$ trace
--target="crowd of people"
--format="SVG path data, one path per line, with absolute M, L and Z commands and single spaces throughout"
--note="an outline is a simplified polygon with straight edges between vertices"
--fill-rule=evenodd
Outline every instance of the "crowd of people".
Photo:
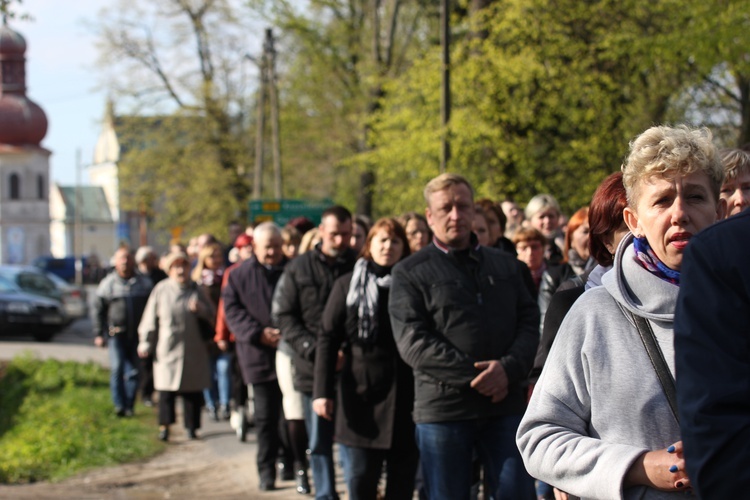
M 250 399 L 257 438 L 257 472 L 261 491 L 274 490 L 277 478 L 296 481 L 296 492 L 337 500 L 335 472 L 341 466 L 351 499 L 426 499 L 659 498 L 700 494 L 702 498 L 729 498 L 744 492 L 742 461 L 726 448 L 750 429 L 750 343 L 745 338 L 750 310 L 750 276 L 739 250 L 748 237 L 750 194 L 750 154 L 740 148 L 718 152 L 707 128 L 655 126 L 636 137 L 620 170 L 605 178 L 589 202 L 566 217 L 554 195 L 537 194 L 522 208 L 511 199 L 476 199 L 471 183 L 457 174 L 441 174 L 424 186 L 425 210 L 371 221 L 336 205 L 325 210 L 318 225 L 300 216 L 282 228 L 270 221 L 246 227 L 233 222 L 227 248 L 206 233 L 158 257 L 151 247 L 117 249 L 112 272 L 99 284 L 93 316 L 97 345 L 110 347 L 112 400 L 118 417 L 132 416 L 139 385 L 145 405 L 158 398 L 159 439 L 169 441 L 177 396 L 181 396 L 187 437 L 197 439 L 203 407 L 211 419 L 233 421 Z M 721 315 L 719 342 L 713 339 L 713 311 Z M 732 477 L 722 472 L 723 462 L 731 463 Z M 691 261 L 692 240 L 701 241 Z

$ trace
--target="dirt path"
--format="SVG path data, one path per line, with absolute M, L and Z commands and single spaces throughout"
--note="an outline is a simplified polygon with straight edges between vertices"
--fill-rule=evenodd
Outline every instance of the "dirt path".
M 165 452 L 146 461 L 88 471 L 57 483 L 44 482 L 25 485 L 0 485 L 0 499 L 102 499 L 123 500 L 216 498 L 221 499 L 280 499 L 299 500 L 309 498 L 296 493 L 294 481 L 276 481 L 277 490 L 272 492 L 259 492 L 255 457 L 257 450 L 254 432 L 250 431 L 244 444 L 239 441 L 227 422 L 211 422 L 204 413 L 200 434 L 202 439 L 195 441 L 186 440 L 179 424 L 171 427 L 173 435 Z M 25 339 L 1 339 L 0 344 L 0 359 L 10 359 L 22 351 L 31 351 L 41 358 L 69 359 L 82 362 L 93 360 L 107 365 L 106 351 L 92 347 L 89 328 L 85 320 L 77 323 L 50 343 L 38 343 Z M 339 469 L 338 491 L 343 495 L 345 488 L 341 481 Z M 158 431 L 154 420 L 154 440 Z
M 175 436 L 165 452 L 147 461 L 92 470 L 56 483 L 45 482 L 26 485 L 8 486 L 0 485 L 0 498 L 27 499 L 188 499 L 193 498 L 252 499 L 259 498 L 300 500 L 306 498 L 296 493 L 293 481 L 276 481 L 277 490 L 272 492 L 259 492 L 255 464 L 255 437 L 249 434 L 247 443 L 241 443 L 230 433 L 226 422 L 204 425 L 204 437 L 197 441 L 189 441 L 181 436 Z M 214 429 L 221 426 L 227 428 L 218 431 Z

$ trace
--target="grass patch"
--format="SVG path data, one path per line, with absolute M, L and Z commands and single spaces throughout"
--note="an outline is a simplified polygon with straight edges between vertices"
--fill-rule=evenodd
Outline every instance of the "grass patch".
M 93 363 L 84 364 L 51 360 L 42 361 L 29 356 L 21 356 L 0 368 L 0 483 L 10 484 L 59 479 L 88 468 L 118 464 L 144 458 L 163 450 L 164 445 L 156 439 L 156 424 L 153 412 L 142 406 L 136 417 L 125 419 L 114 416 L 108 385 L 109 371 Z

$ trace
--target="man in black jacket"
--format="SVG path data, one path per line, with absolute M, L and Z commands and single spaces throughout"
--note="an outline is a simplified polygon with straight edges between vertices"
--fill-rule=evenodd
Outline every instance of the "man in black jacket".
M 255 419 L 257 431 L 257 464 L 261 491 L 275 490 L 276 469 L 275 464 L 280 443 L 279 424 L 282 414 L 282 397 L 275 370 L 275 351 L 280 339 L 280 331 L 271 325 L 271 303 L 274 290 L 283 271 L 286 260 L 282 251 L 282 240 L 279 228 L 271 221 L 259 225 L 254 231 L 253 256 L 231 271 L 222 292 L 226 321 L 230 330 L 235 335 L 238 360 L 244 382 L 253 385 Z
M 334 423 L 320 417 L 312 411 L 313 374 L 317 339 L 322 329 L 322 313 L 335 279 L 353 270 L 356 254 L 349 248 L 352 229 L 352 215 L 345 207 L 335 206 L 323 211 L 319 231 L 321 241 L 314 249 L 294 259 L 287 267 L 278 284 L 273 300 L 273 315 L 281 332 L 282 340 L 292 351 L 295 370 L 294 384 L 296 389 L 304 394 L 305 402 L 305 420 L 310 441 L 310 461 L 317 499 L 338 499 L 335 489 L 335 475 L 332 450 Z
M 415 383 L 414 419 L 428 498 L 463 498 L 468 496 L 472 480 L 472 455 L 475 449 L 484 466 L 488 497 L 521 499 L 534 498 L 533 480 L 526 472 L 515 444 L 515 434 L 525 407 L 525 396 L 522 385 L 532 365 L 538 342 L 539 310 L 524 284 L 522 270 L 513 256 L 492 248 L 480 247 L 471 231 L 474 212 L 473 191 L 467 180 L 455 174 L 443 174 L 428 183 L 425 189 L 426 216 L 434 235 L 433 243 L 394 267 L 389 305 L 394 335 L 401 357 L 414 369 Z

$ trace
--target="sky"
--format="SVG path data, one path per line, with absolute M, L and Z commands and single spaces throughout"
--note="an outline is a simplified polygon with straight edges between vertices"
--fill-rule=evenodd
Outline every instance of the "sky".
M 26 62 L 26 76 L 27 96 L 44 110 L 48 119 L 48 132 L 41 145 L 51 151 L 50 168 L 52 181 L 64 185 L 75 185 L 77 181 L 77 156 L 80 151 L 81 180 L 84 185 L 88 183 L 86 167 L 92 163 L 94 150 L 105 111 L 107 96 L 106 90 L 99 88 L 99 79 L 102 75 L 96 68 L 97 53 L 95 44 L 96 38 L 90 25 L 95 22 L 101 9 L 117 4 L 117 0 L 23 0 L 20 5 L 15 2 L 11 7 L 19 14 L 29 14 L 33 19 L 10 19 L 9 26 L 23 35 L 27 43 Z M 259 39 L 248 43 L 248 47 L 260 49 L 261 43 Z M 255 32 L 262 33 L 262 27 L 248 33 L 250 40 L 255 39 Z
M 93 21 L 106 0 L 23 0 L 22 4 L 15 7 L 18 12 L 32 16 L 33 20 L 13 19 L 9 21 L 9 26 L 23 35 L 27 42 L 26 63 L 27 96 L 45 111 L 49 123 L 46 137 L 42 140 L 42 146 L 52 151 L 50 166 L 52 180 L 63 185 L 75 185 L 76 179 L 77 151 L 80 151 L 82 165 L 91 164 L 106 101 L 106 92 L 97 90 L 97 74 L 94 65 L 96 54 L 94 34 L 84 24 L 84 20 Z M 84 168 L 81 177 L 84 184 L 88 179 Z

